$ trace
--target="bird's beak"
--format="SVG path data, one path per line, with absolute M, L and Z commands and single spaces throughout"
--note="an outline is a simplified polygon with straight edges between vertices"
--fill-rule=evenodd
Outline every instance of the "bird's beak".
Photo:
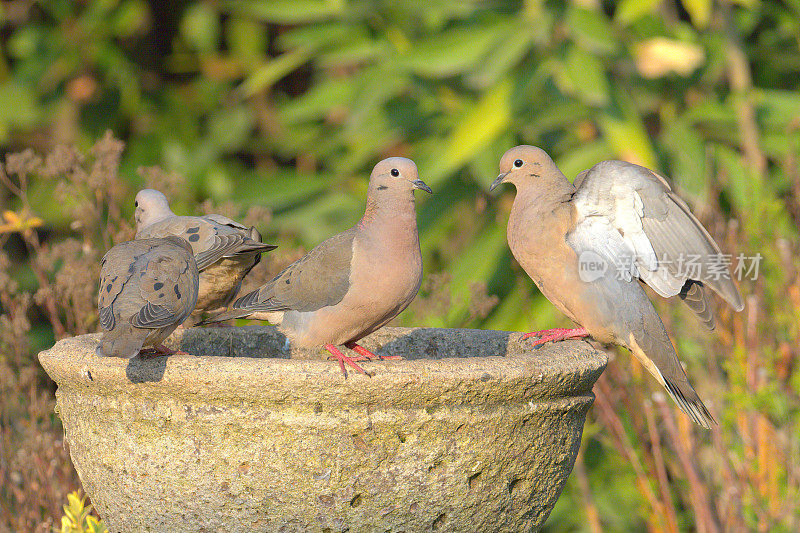
M 433 192 L 429 186 L 423 181 L 421 179 L 417 179 L 412 182 L 414 190 L 415 189 L 420 189 L 430 194 Z
M 509 173 L 510 172 L 506 172 L 498 175 L 496 179 L 494 180 L 490 186 L 489 190 L 492 191 L 499 186 L 503 182 L 505 178 Z

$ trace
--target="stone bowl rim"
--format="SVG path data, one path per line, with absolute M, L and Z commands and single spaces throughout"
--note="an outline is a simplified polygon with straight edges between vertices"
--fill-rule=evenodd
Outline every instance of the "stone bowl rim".
M 386 327 L 371 336 L 375 339 L 395 339 L 428 331 L 440 334 L 476 335 L 484 337 L 507 336 L 507 355 L 407 359 L 399 361 L 364 362 L 363 367 L 374 374 L 371 378 L 349 370 L 345 380 L 336 362 L 326 360 L 320 351 L 320 359 L 273 357 L 174 355 L 129 360 L 96 356 L 95 351 L 100 334 L 95 333 L 61 339 L 52 348 L 39 352 L 39 361 L 59 387 L 92 389 L 95 394 L 139 394 L 187 398 L 256 397 L 278 401 L 340 401 L 346 397 L 350 403 L 362 403 L 361 397 L 372 403 L 382 393 L 393 397 L 403 393 L 397 388 L 418 390 L 431 383 L 441 383 L 444 388 L 457 387 L 459 382 L 491 381 L 499 387 L 536 375 L 525 395 L 530 399 L 554 399 L 588 395 L 607 362 L 607 356 L 587 342 L 572 340 L 531 348 L 527 341 L 520 340 L 523 333 L 472 329 Z M 242 335 L 272 326 L 249 326 L 240 328 L 198 328 L 207 331 L 226 330 Z M 303 398 L 303 391 L 316 391 L 311 398 Z M 427 400 L 433 401 L 436 393 L 434 389 Z M 161 378 L 147 379 L 151 375 L 157 375 L 160 370 Z

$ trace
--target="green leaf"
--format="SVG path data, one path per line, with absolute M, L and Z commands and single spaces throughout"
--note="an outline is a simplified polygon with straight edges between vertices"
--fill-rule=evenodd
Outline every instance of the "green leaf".
M 365 62 L 385 55 L 388 49 L 387 43 L 374 40 L 368 37 L 354 38 L 342 45 L 335 48 L 331 51 L 319 55 L 319 65 L 324 68 L 340 67 Z
M 689 193 L 693 198 L 702 200 L 706 197 L 708 171 L 706 163 L 706 153 L 705 144 L 699 134 L 683 120 L 676 120 L 667 126 L 663 134 L 664 143 L 672 157 L 673 165 L 671 176 L 680 187 L 680 192 Z
M 222 3 L 232 12 L 253 17 L 264 21 L 283 24 L 294 24 L 324 20 L 342 14 L 347 6 L 346 0 L 235 0 Z
M 451 263 L 449 271 L 452 285 L 452 303 L 446 317 L 446 326 L 458 326 L 462 324 L 469 307 L 471 294 L 470 287 L 475 281 L 488 279 L 494 270 L 500 255 L 506 252 L 507 248 L 506 244 L 505 229 L 502 225 L 494 224 L 487 226 L 473 239 L 468 247 L 458 255 L 458 260 Z
M 509 26 L 507 22 L 490 24 L 475 24 L 451 29 L 417 43 L 414 43 L 411 52 L 400 58 L 399 65 L 410 69 L 419 75 L 431 77 L 447 77 L 480 67 L 482 61 L 493 45 L 505 37 Z
M 236 17 L 229 19 L 226 23 L 226 40 L 231 53 L 235 57 L 249 60 L 260 57 L 266 53 L 267 44 L 266 39 L 267 33 L 267 29 L 263 23 Z
M 181 20 L 180 25 L 181 34 L 196 50 L 203 52 L 209 52 L 217 49 L 220 33 L 219 14 L 211 8 L 209 3 L 203 2 L 193 4 L 187 8 L 186 12 Z
M 358 88 L 355 80 L 351 78 L 332 78 L 320 82 L 311 87 L 308 92 L 297 98 L 283 103 L 280 107 L 280 116 L 283 121 L 289 124 L 296 123 L 301 121 L 321 118 L 333 108 L 345 108 L 353 100 Z
M 40 45 L 40 41 L 44 37 L 42 29 L 32 24 L 27 26 L 23 26 L 19 28 L 11 35 L 6 44 L 7 49 L 11 56 L 17 59 L 22 59 L 32 57 L 37 51 Z
M 650 140 L 635 103 L 629 95 L 621 89 L 617 91 L 616 98 L 618 109 L 600 114 L 599 123 L 602 131 L 609 144 L 621 158 L 655 170 L 657 169 L 657 159 Z
M 797 91 L 791 90 L 771 90 L 755 89 L 751 94 L 755 104 L 764 113 L 763 122 L 772 126 L 784 128 L 796 123 L 800 114 L 800 95 Z
M 0 142 L 5 144 L 14 128 L 30 128 L 39 120 L 40 112 L 33 89 L 14 82 L 0 84 Z
M 520 26 L 507 33 L 501 41 L 495 45 L 494 49 L 489 54 L 475 69 L 467 78 L 468 82 L 475 87 L 484 88 L 495 83 L 501 78 L 506 76 L 517 66 L 520 61 L 530 49 L 534 41 L 534 35 Z
M 621 0 L 618 4 L 615 13 L 615 19 L 622 24 L 627 24 L 655 11 L 657 7 L 662 4 L 662 0 Z
M 717 101 L 712 100 L 708 100 L 699 103 L 687 109 L 682 117 L 690 123 L 704 124 L 719 129 L 730 129 L 736 123 L 736 118 L 734 110 L 729 106 Z
M 619 47 L 619 41 L 610 22 L 604 13 L 598 10 L 591 10 L 573 6 L 568 12 L 566 26 L 575 39 L 585 50 L 599 54 L 609 55 L 615 53 Z
M 505 130 L 510 122 L 511 110 L 510 105 L 511 85 L 510 81 L 506 79 L 484 92 L 480 99 L 468 108 L 457 121 L 445 140 L 440 152 L 435 158 L 429 174 L 432 183 L 437 183 L 443 179 L 447 173 L 460 166 Z
M 490 316 L 484 325 L 486 328 L 524 332 L 533 331 L 555 327 L 566 322 L 565 317 L 545 298 L 541 294 L 527 275 L 523 272 L 516 277 L 514 286 L 510 292 L 502 297 L 498 306 Z
M 586 143 L 578 147 L 571 150 L 556 161 L 559 168 L 571 181 L 581 172 L 590 168 L 600 161 L 613 158 L 613 154 L 606 142 L 600 140 L 592 142 Z
M 121 3 L 111 19 L 111 24 L 113 27 L 113 32 L 115 36 L 128 38 L 133 37 L 144 30 L 148 22 L 149 7 L 145 1 L 141 0 L 126 0 Z
M 250 132 L 255 124 L 255 118 L 249 108 L 244 106 L 238 106 L 231 108 L 223 108 L 213 113 L 209 120 L 209 137 L 215 146 L 225 151 L 231 151 L 240 149 L 244 144 Z
M 280 49 L 286 51 L 297 48 L 312 48 L 320 50 L 328 50 L 344 43 L 353 38 L 364 38 L 370 35 L 363 26 L 339 21 L 324 21 L 306 25 L 302 25 L 288 29 L 279 35 L 277 42 Z
M 538 138 L 548 132 L 561 130 L 567 128 L 572 128 L 577 123 L 582 120 L 586 120 L 594 116 L 594 112 L 593 108 L 572 98 L 559 100 L 551 99 L 545 107 L 537 112 L 535 121 L 525 121 L 524 128 L 525 136 L 531 138 Z
M 585 103 L 596 106 L 606 106 L 609 101 L 609 86 L 603 63 L 595 57 L 575 46 L 569 46 L 563 65 L 567 77 L 571 83 L 571 92 L 575 93 Z
M 731 195 L 736 208 L 740 213 L 750 213 L 757 209 L 759 202 L 759 194 L 760 188 L 751 178 L 750 173 L 746 170 L 743 158 L 739 153 L 725 146 L 716 145 L 716 158 L 718 163 L 723 171 L 722 175 L 727 179 L 726 189 Z
M 311 56 L 311 50 L 307 48 L 300 48 L 289 52 L 285 53 L 279 57 L 271 60 L 255 70 L 238 88 L 239 92 L 245 96 L 251 96 L 268 88 L 303 64 L 307 62 Z

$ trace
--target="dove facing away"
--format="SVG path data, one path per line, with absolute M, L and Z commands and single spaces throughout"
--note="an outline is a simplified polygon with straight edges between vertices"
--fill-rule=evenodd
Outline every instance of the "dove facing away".
M 345 364 L 364 374 L 357 362 L 377 357 L 358 344 L 358 340 L 385 325 L 409 305 L 418 292 L 422 277 L 422 263 L 415 211 L 414 189 L 421 189 L 431 193 L 431 189 L 420 179 L 415 163 L 407 158 L 393 157 L 379 162 L 374 168 L 369 181 L 365 213 L 355 226 L 322 242 L 267 283 L 236 300 L 228 312 L 210 319 L 214 321 L 245 317 L 268 320 L 279 325 L 279 329 L 293 345 L 301 347 L 323 346 L 338 362 L 346 377 Z M 338 349 L 337 345 L 344 345 L 358 353 L 355 357 L 346 356 Z
M 188 241 L 192 248 L 200 275 L 199 293 L 195 311 L 192 315 L 192 322 L 198 322 L 204 315 L 223 311 L 238 294 L 243 278 L 260 261 L 262 253 L 275 249 L 276 245 L 262 244 L 260 235 L 255 228 L 249 228 L 224 216 L 214 214 L 203 216 L 177 216 L 171 211 L 167 198 L 161 192 L 151 189 L 144 189 L 137 194 L 135 202 L 135 217 L 137 228 L 136 239 L 163 237 L 171 235 L 179 236 Z
M 679 296 L 710 330 L 714 328 L 714 319 L 705 288 L 713 290 L 737 311 L 743 310 L 744 304 L 719 247 L 682 200 L 671 189 L 664 178 L 641 166 L 621 161 L 602 161 L 578 176 L 574 185 L 568 181 L 545 151 L 533 146 L 519 146 L 506 151 L 500 162 L 500 174 L 491 185 L 491 190 L 505 182 L 513 183 L 517 190 L 507 228 L 508 244 L 514 256 L 545 296 L 560 310 L 581 327 L 576 329 L 559 329 L 530 333 L 524 337 L 539 337 L 536 345 L 551 341 L 590 336 L 601 342 L 625 346 L 665 388 L 676 403 L 695 422 L 707 429 L 715 421 L 689 382 L 660 318 L 639 282 L 645 283 L 663 297 Z
M 195 307 L 198 291 L 198 272 L 191 248 L 187 241 L 174 236 L 164 238 L 144 239 L 124 242 L 111 248 L 102 259 L 98 300 L 99 321 L 104 332 L 98 354 L 108 356 L 131 358 L 139 354 L 143 347 L 153 347 L 156 354 L 168 354 L 172 352 L 160 345 L 189 315 Z

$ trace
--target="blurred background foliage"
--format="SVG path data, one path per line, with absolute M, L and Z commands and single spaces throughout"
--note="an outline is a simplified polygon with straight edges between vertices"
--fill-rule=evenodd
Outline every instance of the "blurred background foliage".
M 213 211 L 252 219 L 266 238 L 280 245 L 250 283 L 258 282 L 324 238 L 353 224 L 361 215 L 369 170 L 383 156 L 413 157 L 435 194 L 418 200 L 426 279 L 420 296 L 397 324 L 530 330 L 569 324 L 539 293 L 511 257 L 505 242 L 505 223 L 514 193 L 486 194 L 502 152 L 523 142 L 546 148 L 568 177 L 604 159 L 617 158 L 642 164 L 667 175 L 728 253 L 764 256 L 757 279 L 740 283 L 749 307 L 735 316 L 721 307 L 717 330 L 709 335 L 684 310 L 661 301 L 658 306 L 698 390 L 721 423 L 712 433 L 696 430 L 656 393 L 658 387 L 621 351 L 598 384 L 577 466 L 548 524 L 547 531 L 797 531 L 800 526 L 800 416 L 798 230 L 800 215 L 800 1 L 740 0 L 504 1 L 228 0 L 3 0 L 0 36 L 0 146 L 7 155 L 3 175 L 0 275 L 2 354 L 0 358 L 0 530 L 46 530 L 58 523 L 67 494 L 79 486 L 63 445 L 59 420 L 52 413 L 54 387 L 35 363 L 35 353 L 63 336 L 97 329 L 94 299 L 97 260 L 113 242 L 130 237 L 134 192 L 145 184 L 163 189 L 180 215 Z

